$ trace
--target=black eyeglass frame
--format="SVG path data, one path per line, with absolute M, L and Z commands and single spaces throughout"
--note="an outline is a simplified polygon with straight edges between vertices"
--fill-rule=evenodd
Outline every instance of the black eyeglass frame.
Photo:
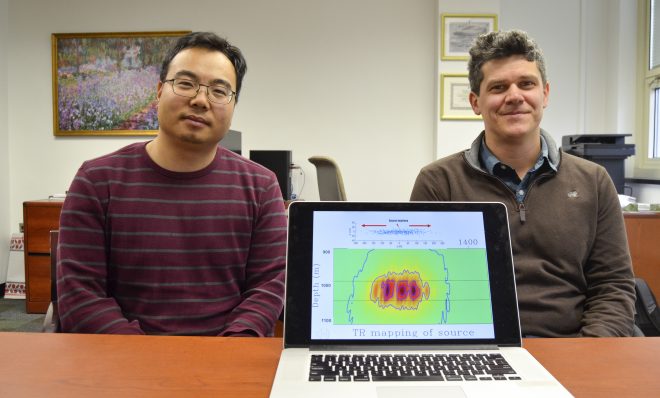
M 173 78 L 162 81 L 163 84 L 170 83 L 174 94 L 180 96 L 187 98 L 194 98 L 198 95 L 200 90 L 202 86 L 206 88 L 206 94 L 209 101 L 215 104 L 224 105 L 230 104 L 232 100 L 236 97 L 236 92 L 230 89 L 229 90 L 230 94 L 226 96 L 228 98 L 227 102 L 219 102 L 216 100 L 214 100 L 209 91 L 210 87 L 215 87 L 220 85 L 208 85 L 196 82 L 192 80 L 179 78 Z M 190 82 L 195 88 L 195 94 L 192 96 L 183 95 L 177 92 L 174 87 L 174 83 L 176 80 Z

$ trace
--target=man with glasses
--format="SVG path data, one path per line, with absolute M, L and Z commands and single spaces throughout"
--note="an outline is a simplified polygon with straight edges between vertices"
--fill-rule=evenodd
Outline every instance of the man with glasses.
M 479 37 L 471 49 L 468 65 L 470 87 L 469 100 L 475 114 L 482 116 L 485 128 L 469 149 L 436 161 L 422 169 L 414 185 L 410 200 L 423 201 L 492 201 L 505 203 L 508 207 L 522 332 L 528 336 L 562 337 L 581 336 L 627 336 L 632 333 L 635 296 L 633 277 L 623 218 L 614 184 L 604 168 L 596 164 L 560 151 L 550 135 L 540 127 L 550 88 L 546 75 L 544 58 L 539 47 L 525 32 L 515 31 L 493 32 Z
M 168 53 L 163 63 L 157 90 L 159 130 L 153 141 L 132 144 L 110 154 L 85 162 L 77 172 L 64 202 L 60 224 L 57 276 L 57 288 L 61 330 L 65 332 L 90 333 L 250 336 L 272 336 L 274 325 L 283 307 L 286 219 L 283 200 L 276 177 L 272 172 L 218 145 L 229 129 L 247 67 L 241 51 L 213 33 L 198 32 L 182 37 Z

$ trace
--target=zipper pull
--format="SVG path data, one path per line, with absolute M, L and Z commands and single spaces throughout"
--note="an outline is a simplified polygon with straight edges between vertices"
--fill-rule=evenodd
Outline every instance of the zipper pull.
M 519 207 L 520 220 L 521 224 L 524 224 L 526 220 L 526 212 L 524 203 L 519 203 L 518 207 Z

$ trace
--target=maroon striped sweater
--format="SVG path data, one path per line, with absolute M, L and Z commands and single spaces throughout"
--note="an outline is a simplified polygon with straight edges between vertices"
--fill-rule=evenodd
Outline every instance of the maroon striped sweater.
M 276 178 L 271 171 L 219 146 L 214 162 L 202 170 L 186 173 L 171 172 L 156 165 L 149 157 L 143 142 L 129 145 L 113 153 L 84 163 L 75 176 L 64 203 L 60 223 L 57 274 L 58 307 L 63 332 L 94 333 L 199 335 L 272 335 L 274 324 L 283 308 L 286 219 L 282 197 Z

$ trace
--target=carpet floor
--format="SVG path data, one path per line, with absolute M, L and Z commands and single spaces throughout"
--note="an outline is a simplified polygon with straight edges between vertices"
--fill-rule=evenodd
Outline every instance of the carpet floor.
M 43 314 L 30 314 L 26 313 L 26 305 L 24 299 L 6 299 L 2 298 L 0 301 L 0 332 L 4 331 L 23 332 L 41 332 L 45 315 Z

